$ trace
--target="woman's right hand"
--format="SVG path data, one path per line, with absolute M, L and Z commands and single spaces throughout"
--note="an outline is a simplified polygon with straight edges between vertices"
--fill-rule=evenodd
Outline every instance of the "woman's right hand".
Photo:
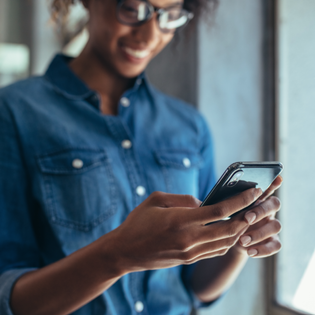
M 115 241 L 115 255 L 117 264 L 122 274 L 138 271 L 173 267 L 177 265 L 194 263 L 199 260 L 226 254 L 229 249 L 237 242 L 241 234 L 249 225 L 242 212 L 227 221 L 221 221 L 214 224 L 206 225 L 208 223 L 221 220 L 253 203 L 263 192 L 259 189 L 249 189 L 242 193 L 217 204 L 209 206 L 199 207 L 200 201 L 189 195 L 176 195 L 159 192 L 155 192 L 129 214 L 126 220 L 115 230 L 110 233 Z

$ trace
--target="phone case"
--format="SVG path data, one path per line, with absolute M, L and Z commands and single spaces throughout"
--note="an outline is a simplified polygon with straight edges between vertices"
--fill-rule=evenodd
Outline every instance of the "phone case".
M 276 177 L 283 171 L 283 165 L 279 162 L 237 162 L 230 165 L 222 175 L 216 184 L 202 203 L 201 206 L 211 205 L 229 198 L 251 188 L 261 188 L 263 192 L 267 190 Z

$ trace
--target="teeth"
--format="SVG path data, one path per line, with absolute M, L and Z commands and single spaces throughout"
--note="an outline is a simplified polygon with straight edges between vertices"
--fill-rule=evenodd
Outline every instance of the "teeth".
M 128 47 L 125 47 L 124 50 L 130 55 L 136 58 L 139 58 L 140 59 L 145 57 L 149 55 L 149 51 L 147 50 L 134 50 Z

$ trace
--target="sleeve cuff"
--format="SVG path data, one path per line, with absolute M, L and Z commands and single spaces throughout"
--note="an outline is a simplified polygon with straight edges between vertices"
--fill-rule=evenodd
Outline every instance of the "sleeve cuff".
M 19 278 L 24 274 L 31 271 L 35 270 L 35 268 L 26 268 L 22 269 L 8 270 L 0 275 L 0 314 L 3 315 L 14 315 L 11 308 L 10 303 L 10 299 L 12 290 L 14 285 Z

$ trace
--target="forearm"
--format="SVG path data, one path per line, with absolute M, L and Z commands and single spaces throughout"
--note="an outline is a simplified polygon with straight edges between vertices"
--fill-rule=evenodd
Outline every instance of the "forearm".
M 114 242 L 110 233 L 88 246 L 57 262 L 38 270 L 26 274 L 17 281 L 13 289 L 11 299 L 11 307 L 15 315 L 39 314 L 52 315 L 58 315 L 71 313 L 95 298 L 115 283 L 123 274 L 119 267 L 112 242 Z
M 243 268 L 248 258 L 248 256 L 244 253 L 240 252 L 232 247 L 226 255 L 204 260 L 198 262 L 191 279 L 191 283 L 192 289 L 199 300 L 206 302 L 214 301 L 217 298 L 231 286 Z

